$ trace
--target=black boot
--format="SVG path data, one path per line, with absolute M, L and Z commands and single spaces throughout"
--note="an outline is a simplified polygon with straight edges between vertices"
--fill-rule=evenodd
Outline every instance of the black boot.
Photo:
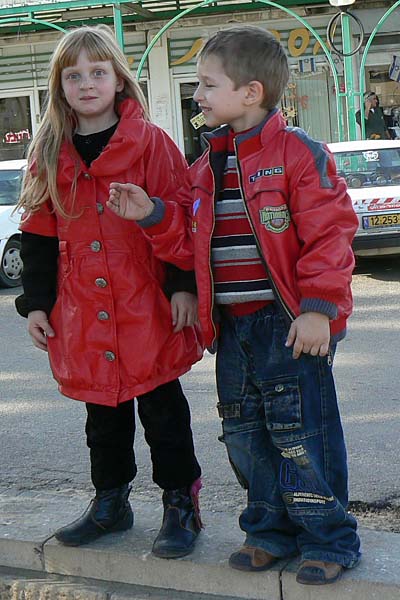
M 196 539 L 202 527 L 198 507 L 198 490 L 189 494 L 187 487 L 175 490 L 163 492 L 163 497 L 164 513 L 162 526 L 154 542 L 152 549 L 153 554 L 161 558 L 176 558 L 184 556 L 190 553 L 194 548 Z
M 56 531 L 54 535 L 56 539 L 65 545 L 70 546 L 77 546 L 89 543 L 94 540 L 107 533 L 126 530 L 131 528 L 133 524 L 133 513 L 128 498 L 131 488 L 128 484 L 113 489 L 101 491 L 97 490 L 96 495 L 83 515 L 72 523 Z

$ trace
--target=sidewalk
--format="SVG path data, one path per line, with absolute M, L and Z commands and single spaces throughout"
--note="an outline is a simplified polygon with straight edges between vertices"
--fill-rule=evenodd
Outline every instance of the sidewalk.
M 0 567 L 0 600 L 18 599 L 45 600 L 116 600 L 169 598 L 175 600 L 198 600 L 203 593 L 205 599 L 298 600 L 400 600 L 400 535 L 366 529 L 361 529 L 364 558 L 357 568 L 347 572 L 338 583 L 328 586 L 301 586 L 295 580 L 297 561 L 282 561 L 268 572 L 252 574 L 235 571 L 229 568 L 227 561 L 228 555 L 242 544 L 243 536 L 234 516 L 219 512 L 203 512 L 202 517 L 206 527 L 200 537 L 195 550 L 190 556 L 177 560 L 161 560 L 151 555 L 151 545 L 161 523 L 162 509 L 161 504 L 132 500 L 135 517 L 134 529 L 120 534 L 111 534 L 87 546 L 76 548 L 64 547 L 53 539 L 42 543 L 56 528 L 73 520 L 82 512 L 91 497 L 84 494 L 42 491 L 21 493 L 17 496 L 5 492 L 0 495 Z

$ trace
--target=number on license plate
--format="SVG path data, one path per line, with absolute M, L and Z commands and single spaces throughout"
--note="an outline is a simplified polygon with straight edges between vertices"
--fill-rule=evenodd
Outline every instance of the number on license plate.
M 373 214 L 375 215 L 362 216 L 362 223 L 363 229 L 380 228 L 400 226 L 400 214 Z

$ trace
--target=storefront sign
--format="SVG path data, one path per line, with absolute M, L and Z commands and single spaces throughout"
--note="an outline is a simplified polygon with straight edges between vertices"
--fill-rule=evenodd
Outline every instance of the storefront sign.
M 283 46 L 288 54 L 289 58 L 310 57 L 323 53 L 320 43 L 315 39 L 307 28 L 303 27 L 299 27 L 291 30 L 281 30 L 273 29 L 269 30 Z M 183 39 L 173 38 L 169 40 L 169 61 L 170 67 L 176 67 L 189 63 L 193 64 L 205 43 L 205 39 L 201 38 L 194 39 Z M 316 28 L 317 33 L 323 40 L 326 35 L 326 29 Z M 335 40 L 340 46 L 340 36 L 335 36 Z
M 8 144 L 13 143 L 19 143 L 23 141 L 25 139 L 29 140 L 31 139 L 31 135 L 28 129 L 24 129 L 17 132 L 9 132 L 4 135 L 3 142 Z

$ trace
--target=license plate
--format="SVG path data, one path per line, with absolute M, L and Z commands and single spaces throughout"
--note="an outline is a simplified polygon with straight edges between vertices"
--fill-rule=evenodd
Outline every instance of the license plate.
M 362 216 L 362 223 L 363 229 L 381 228 L 392 227 L 396 227 L 400 226 L 400 214 L 373 214 L 375 215 Z

